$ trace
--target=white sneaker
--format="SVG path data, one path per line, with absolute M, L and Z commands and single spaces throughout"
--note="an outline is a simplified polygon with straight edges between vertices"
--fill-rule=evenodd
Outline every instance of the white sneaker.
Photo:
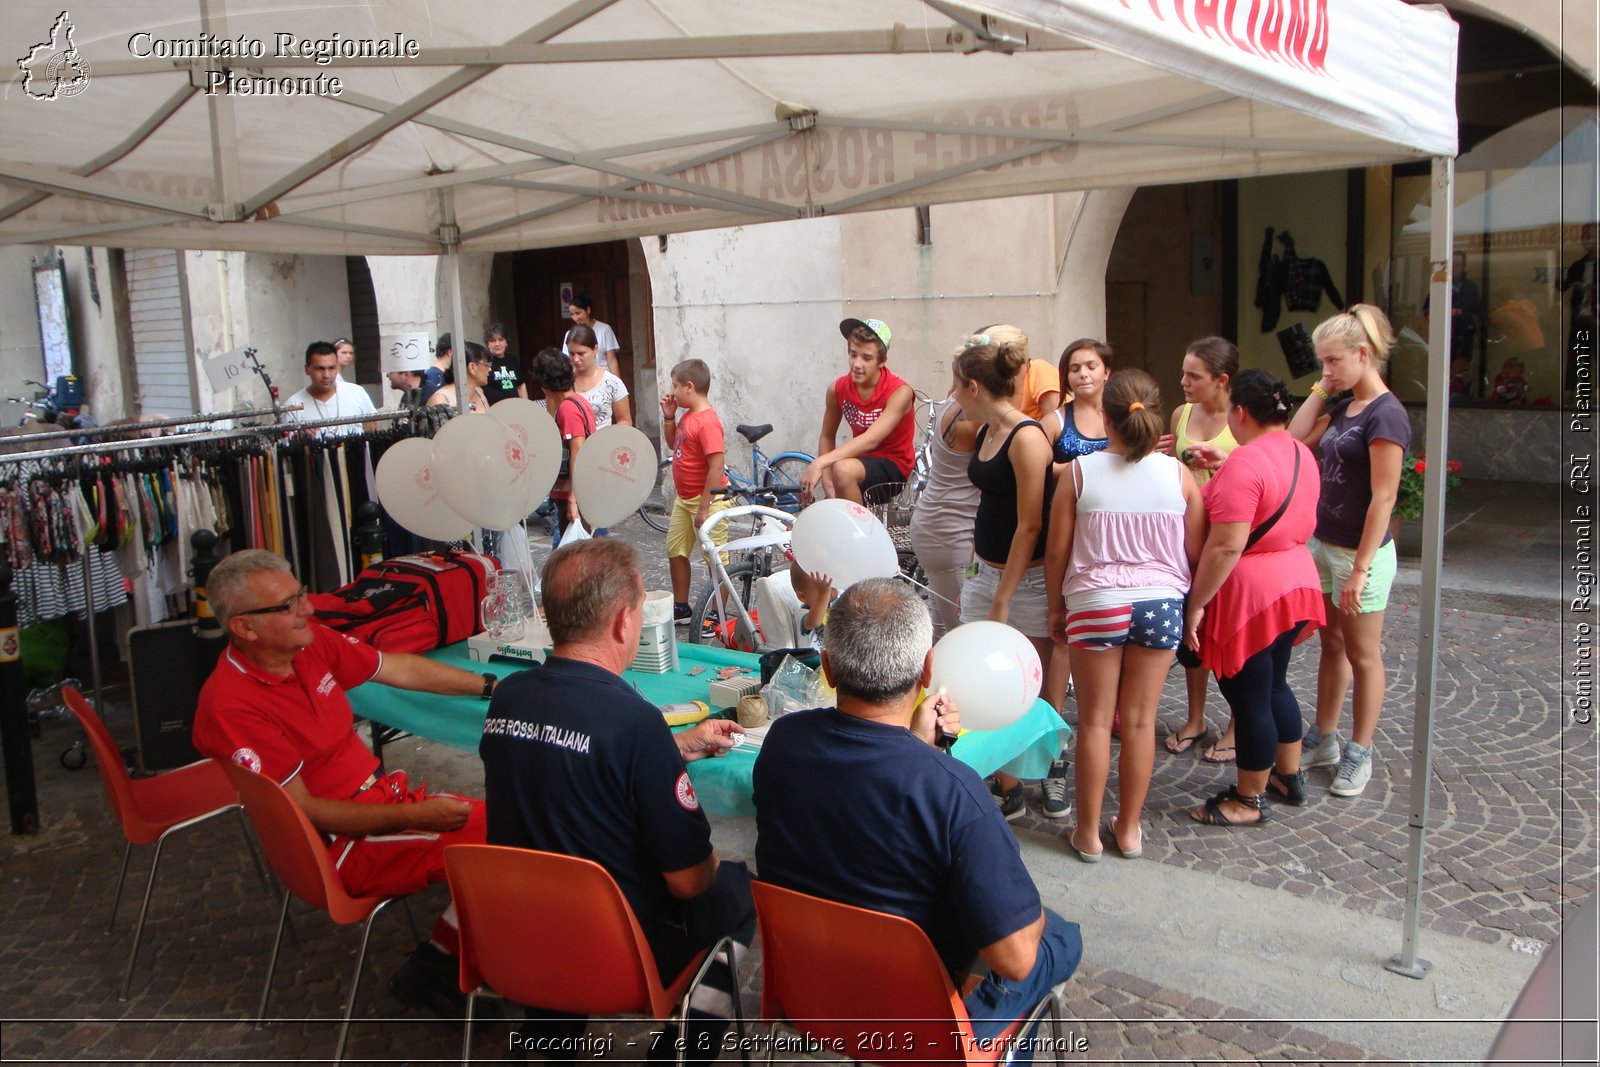
M 1311 726 L 1304 734 L 1301 764 L 1302 770 L 1306 769 L 1338 765 L 1341 761 L 1341 746 L 1337 729 L 1325 735 L 1320 734 L 1315 726 Z
M 1333 795 L 1345 797 L 1358 796 L 1363 792 L 1371 778 L 1371 749 L 1350 741 L 1345 744 L 1330 790 Z

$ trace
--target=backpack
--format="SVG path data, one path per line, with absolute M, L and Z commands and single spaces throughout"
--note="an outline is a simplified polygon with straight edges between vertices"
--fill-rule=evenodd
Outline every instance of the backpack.
M 499 569 L 497 560 L 471 551 L 407 555 L 379 562 L 363 570 L 352 583 L 328 593 L 309 595 L 318 620 L 328 627 L 361 640 L 381 651 L 421 653 L 466 639 L 481 630 L 481 602 L 486 593 L 488 572 Z

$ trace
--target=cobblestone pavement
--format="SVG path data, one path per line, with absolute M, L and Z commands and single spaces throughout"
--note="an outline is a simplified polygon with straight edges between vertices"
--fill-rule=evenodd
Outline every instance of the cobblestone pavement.
M 95 771 L 66 772 L 56 759 L 76 731 L 51 720 L 34 746 L 43 823 L 39 836 L 0 838 L 0 1059 L 250 1062 L 328 1058 L 360 934 L 296 909 L 299 946 L 285 944 L 265 1031 L 251 1026 L 277 912 L 242 853 L 235 825 L 203 825 L 169 844 L 129 1002 L 116 1000 L 150 850 L 135 858 L 114 933 L 104 928 L 121 842 Z M 1448 611 L 1443 628 L 1424 924 L 1429 930 L 1536 953 L 1558 933 L 1558 904 L 1583 899 L 1595 887 L 1596 785 L 1593 734 L 1564 739 L 1555 681 L 1561 677 L 1562 634 L 1554 622 Z M 1158 752 L 1146 826 L 1146 860 L 1281 890 L 1360 916 L 1400 917 L 1404 892 L 1414 610 L 1395 609 L 1387 626 L 1392 686 L 1379 735 L 1375 776 L 1365 795 L 1349 801 L 1325 795 L 1329 771 L 1312 772 L 1313 799 L 1305 809 L 1278 808 L 1275 824 L 1255 832 L 1206 831 L 1188 822 L 1184 809 L 1230 782 L 1232 770 Z M 1068 1015 L 1089 1048 L 1075 1060 L 1332 1062 L 1369 1059 L 1367 1050 L 1317 1031 L 1314 1021 L 1265 1020 L 1227 1003 L 1228 989 L 1200 999 L 1095 961 L 1069 983 Z M 415 941 L 401 910 L 376 925 L 349 1046 L 355 1062 L 433 1062 L 459 1056 L 460 1028 L 409 1013 L 383 989 L 388 976 Z M 473 790 L 482 779 L 474 757 L 407 739 L 385 754 L 441 787 Z M 617 530 L 644 545 L 650 586 L 666 587 L 658 537 L 632 521 Z M 1313 691 L 1315 642 L 1298 651 L 1291 678 L 1300 694 Z M 491 1061 L 504 1049 L 509 1023 L 484 1025 L 475 1052 Z M 1161 712 L 1162 732 L 1182 719 L 1180 674 L 1173 672 Z M 414 898 L 416 919 L 424 928 L 448 899 L 442 885 Z M 1026 826 L 1062 837 L 1067 828 L 1039 817 L 1033 805 Z M 130 735 L 125 700 L 109 719 L 124 740 Z M 1223 704 L 1213 691 L 1211 720 L 1217 725 Z

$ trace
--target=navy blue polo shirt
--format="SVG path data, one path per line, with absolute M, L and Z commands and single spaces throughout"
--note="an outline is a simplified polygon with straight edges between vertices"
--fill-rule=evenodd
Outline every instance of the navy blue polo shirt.
M 488 843 L 556 852 L 596 861 L 613 875 L 647 933 L 668 915 L 673 899 L 661 874 L 702 864 L 712 852 L 709 821 L 700 809 L 679 751 L 660 711 L 615 674 L 588 663 L 552 656 L 542 667 L 514 674 L 498 684 L 488 710 L 479 752 L 484 765 Z
M 919 924 L 955 978 L 971 963 L 977 951 L 1035 922 L 1042 904 L 1014 836 L 977 772 L 899 727 L 857 718 L 829 708 L 786 714 L 771 725 L 754 768 L 758 876 L 764 881 L 826 899 L 903 916 Z

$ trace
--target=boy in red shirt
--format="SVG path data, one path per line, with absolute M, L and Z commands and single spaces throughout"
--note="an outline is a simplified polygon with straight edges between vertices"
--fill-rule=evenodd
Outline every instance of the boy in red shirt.
M 712 492 L 729 484 L 724 469 L 725 447 L 722 423 L 709 401 L 710 369 L 701 359 L 687 359 L 671 369 L 672 390 L 662 395 L 660 404 L 664 437 L 672 443 L 675 498 L 669 521 L 666 546 L 674 597 L 674 619 L 680 621 L 689 619 L 692 612 L 687 601 L 691 582 L 690 555 L 694 549 L 696 532 L 712 513 L 730 507 L 729 499 L 714 500 Z M 726 526 L 719 526 L 712 537 L 719 546 L 726 541 Z
M 847 342 L 849 372 L 833 382 L 825 396 L 825 411 L 816 458 L 801 477 L 805 493 L 812 494 L 820 483 L 828 495 L 862 503 L 864 491 L 878 485 L 905 481 L 914 462 L 914 419 L 908 418 L 914 402 L 914 389 L 886 367 L 891 332 L 881 320 L 847 318 L 840 323 L 840 330 Z M 836 442 L 841 421 L 850 426 L 851 438 L 842 445 Z

